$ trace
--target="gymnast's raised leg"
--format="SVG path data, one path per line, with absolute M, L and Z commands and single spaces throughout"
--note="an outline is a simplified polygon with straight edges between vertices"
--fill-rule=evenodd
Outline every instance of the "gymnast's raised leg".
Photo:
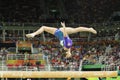
M 35 36 L 40 34 L 45 31 L 46 32 L 51 33 L 49 34 L 54 34 L 57 29 L 58 28 L 51 27 L 43 26 L 41 27 L 36 31 L 32 33 L 28 34 L 26 34 L 26 37 L 29 38 L 33 38 Z
M 71 34 L 79 32 L 90 32 L 94 34 L 97 34 L 97 31 L 94 29 L 93 28 L 81 27 L 74 28 L 70 27 L 66 27 L 66 30 L 67 34 Z M 61 25 L 64 26 L 66 26 L 64 25 L 66 24 L 61 22 Z M 64 32 L 62 27 L 61 29 L 60 27 L 60 30 Z

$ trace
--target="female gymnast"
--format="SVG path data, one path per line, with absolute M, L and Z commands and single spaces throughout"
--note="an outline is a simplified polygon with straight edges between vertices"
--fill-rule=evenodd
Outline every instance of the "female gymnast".
M 80 27 L 75 28 L 67 27 L 66 28 L 65 23 L 61 22 L 61 24 L 63 27 L 58 29 L 58 28 L 51 27 L 45 26 L 40 27 L 37 31 L 33 32 L 34 33 L 26 34 L 27 39 L 28 38 L 32 38 L 35 37 L 35 36 L 40 34 L 45 31 L 56 36 L 59 40 L 60 41 L 60 45 L 63 46 L 64 50 L 66 50 L 66 58 L 67 58 L 71 57 L 71 53 L 72 41 L 69 37 L 68 34 L 71 34 L 79 32 L 90 32 L 94 34 L 97 34 L 97 31 L 92 28 Z

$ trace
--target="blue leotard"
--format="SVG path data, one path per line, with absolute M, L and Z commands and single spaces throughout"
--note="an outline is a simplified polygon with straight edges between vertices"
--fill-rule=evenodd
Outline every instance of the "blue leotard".
M 60 41 L 64 39 L 63 34 L 63 32 L 59 29 L 57 29 L 54 34 Z
M 63 36 L 63 32 L 59 29 L 57 29 L 54 34 L 60 41 L 60 44 L 65 47 L 68 48 L 72 47 L 72 40 L 68 37 L 70 36 L 65 37 Z

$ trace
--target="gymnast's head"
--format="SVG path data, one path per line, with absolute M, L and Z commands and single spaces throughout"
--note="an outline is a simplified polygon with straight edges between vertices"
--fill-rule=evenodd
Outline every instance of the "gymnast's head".
M 72 47 L 72 40 L 67 41 L 67 43 L 65 40 L 61 40 L 60 43 L 61 46 L 68 49 Z

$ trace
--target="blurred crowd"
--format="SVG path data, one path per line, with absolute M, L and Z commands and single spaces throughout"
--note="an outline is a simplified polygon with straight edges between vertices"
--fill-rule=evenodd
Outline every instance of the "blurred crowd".
M 53 70 L 76 70 L 78 71 L 81 67 L 81 65 L 103 65 L 116 66 L 120 66 L 120 46 L 119 42 L 114 41 L 109 43 L 107 43 L 103 41 L 102 43 L 97 42 L 89 44 L 90 43 L 86 44 L 82 44 L 74 45 L 71 49 L 72 56 L 69 58 L 65 58 L 66 54 L 62 47 L 58 44 L 60 43 L 52 44 L 53 45 L 47 44 L 39 44 L 39 46 L 33 46 L 39 48 L 39 52 L 43 54 L 43 55 L 48 57 L 48 61 L 47 63 L 53 68 L 55 69 Z M 8 49 L 2 48 L 0 52 L 0 55 L 1 59 L 5 59 L 7 54 L 9 54 L 9 51 L 6 50 Z M 109 42 L 109 41 L 110 40 L 106 41 Z
M 73 46 L 71 50 L 72 55 L 71 58 L 65 58 L 66 55 L 64 50 L 63 49 L 59 44 L 57 39 L 55 38 L 54 38 L 49 42 L 45 44 L 38 40 L 34 40 L 34 39 L 30 41 L 33 43 L 33 47 L 35 48 L 39 48 L 39 51 L 45 55 L 46 56 L 48 56 L 49 62 L 51 65 L 52 66 L 56 68 L 54 69 L 64 70 L 62 69 L 67 70 L 76 70 L 80 69 L 80 67 L 81 61 L 83 65 L 87 65 L 102 64 L 115 66 L 119 66 L 120 64 L 120 45 L 119 41 L 120 37 L 119 38 L 119 33 L 115 34 L 117 35 L 113 35 L 107 36 L 109 35 L 102 37 L 93 37 L 95 38 L 89 41 L 86 41 L 89 39 L 79 38 L 75 39 L 75 38 L 71 36 L 73 40 Z M 9 53 L 5 51 L 5 48 L 2 48 L 1 51 L 2 54 L 5 58 L 6 53 Z
M 120 45 L 119 41 L 120 37 L 120 30 L 119 25 L 117 25 L 119 27 L 115 29 L 111 28 L 113 27 L 109 28 L 108 26 L 102 29 L 97 29 L 97 35 L 89 34 L 91 33 L 81 33 L 71 34 L 70 37 L 73 41 L 73 46 L 71 50 L 72 55 L 71 58 L 65 58 L 66 55 L 64 50 L 63 49 L 59 44 L 59 42 L 57 38 L 54 38 L 56 37 L 45 32 L 44 35 L 44 36 L 39 35 L 32 39 L 25 38 L 23 35 L 23 31 L 21 29 L 20 31 L 16 30 L 6 30 L 4 34 L 5 34 L 6 41 L 10 40 L 13 44 L 14 43 L 18 42 L 22 40 L 29 41 L 32 43 L 34 48 L 39 48 L 41 53 L 42 53 L 46 56 L 48 56 L 49 62 L 56 70 L 79 70 L 81 64 L 84 65 L 89 65 L 102 64 L 113 66 L 120 66 Z M 5 60 L 6 56 L 6 54 L 9 53 L 6 48 L 6 51 L 5 48 L 1 48 L 0 55 L 1 59 L 3 56 Z M 0 33 L 1 37 L 1 43 L 2 43 L 3 36 L 2 29 Z M 46 43 L 44 43 L 44 38 L 45 40 Z M 4 47 L 1 45 L 0 45 L 0 47 Z M 10 43 L 9 46 L 12 46 Z M 7 47 L 8 45 L 7 43 L 7 45 L 5 44 Z M 117 27 L 116 26 L 116 25 L 113 26 Z M 24 38 L 26 39 L 21 39 Z
M 0 3 L 0 17 L 1 21 L 6 22 L 38 22 L 43 23 L 41 22 L 48 23 L 53 23 L 63 21 L 65 21 L 69 23 L 83 23 L 81 24 L 88 23 L 95 23 L 107 21 L 115 11 L 119 11 L 120 10 L 119 5 L 119 0 L 114 0 L 116 1 L 110 0 L 76 0 L 57 0 L 59 1 L 51 0 L 40 0 L 30 1 L 26 0 L 18 1 L 14 0 L 10 1 L 5 0 L 1 0 Z
M 118 43 L 104 44 L 100 44 L 97 43 L 90 45 L 89 44 L 87 45 L 81 45 L 72 47 L 72 57 L 70 58 L 65 58 L 65 56 L 66 56 L 64 51 L 60 46 L 56 45 L 52 46 L 46 45 L 42 45 L 41 48 L 43 49 L 43 53 L 48 56 L 50 62 L 52 66 L 59 67 L 56 69 L 63 70 L 63 68 L 66 70 L 70 70 L 70 69 L 74 70 L 78 70 L 80 67 L 81 62 L 82 60 L 82 64 L 85 65 L 96 65 L 94 64 L 100 65 L 98 64 L 105 65 L 103 64 L 113 66 L 119 66 L 120 64 L 120 46 L 119 48 L 120 44 Z
M 1 43 L 5 37 L 6 42 L 7 41 L 16 42 L 22 40 L 30 41 L 33 43 L 33 47 L 35 48 L 39 48 L 40 52 L 44 53 L 45 56 L 48 56 L 49 62 L 55 69 L 63 70 L 76 70 L 80 69 L 81 62 L 83 65 L 96 64 L 104 64 L 114 66 L 120 66 L 120 45 L 119 41 L 120 37 L 120 30 L 119 26 L 120 22 L 119 23 L 111 24 L 112 19 L 113 20 L 117 21 L 111 17 L 115 11 L 119 11 L 120 10 L 119 3 L 120 5 L 119 0 L 71 0 L 34 0 L 36 1 L 26 0 L 19 1 L 13 0 L 0 0 L 0 29 L 5 26 L 11 25 L 14 26 L 22 26 L 24 27 L 26 25 L 31 26 L 31 24 L 22 24 L 26 22 L 29 23 L 39 23 L 37 24 L 32 24 L 32 26 L 40 26 L 39 22 L 40 23 L 57 23 L 65 20 L 67 27 L 69 23 L 74 25 L 75 27 L 75 24 L 83 24 L 85 25 L 90 27 L 90 25 L 86 25 L 87 24 L 94 24 L 92 27 L 98 28 L 98 26 L 107 26 L 107 28 L 103 27 L 104 28 L 99 30 L 97 35 L 87 34 L 86 36 L 82 36 L 82 33 L 77 33 L 69 36 L 72 38 L 73 42 L 74 43 L 71 51 L 72 55 L 71 58 L 65 58 L 65 52 L 61 47 L 59 44 L 57 39 L 53 36 L 46 33 L 44 33 L 44 37 L 42 36 L 37 36 L 33 39 L 28 39 L 25 37 L 25 33 L 31 32 L 33 31 L 26 31 L 23 35 L 23 30 L 18 30 L 14 31 L 10 30 L 6 30 L 4 34 L 2 30 L 0 30 L 0 41 Z M 9 53 L 6 48 L 1 48 L 0 55 L 1 59 L 3 57 L 5 58 L 7 53 Z M 41 43 L 45 41 L 42 40 L 46 40 L 49 42 L 46 44 Z M 116 26 L 117 24 L 118 28 L 114 29 L 112 27 Z M 95 25 L 94 22 L 95 23 L 103 23 L 102 25 L 100 24 Z M 15 24 L 11 24 L 11 22 L 13 23 Z M 5 23 L 6 21 L 7 25 Z M 110 26 L 113 25 L 115 26 Z M 5 35 L 4 37 L 2 36 Z
M 32 32 L 38 28 L 38 26 L 47 25 L 55 27 L 59 27 L 57 28 L 62 27 L 57 23 L 52 24 L 48 23 L 41 24 L 39 23 L 33 23 L 29 24 L 25 23 L 27 24 L 23 23 L 23 24 L 11 22 L 10 24 L 6 22 L 5 23 L 4 22 L 0 31 L 0 39 L 1 37 L 0 41 L 2 42 L 5 37 L 6 42 L 7 41 L 11 41 L 14 42 L 20 40 L 27 40 L 27 37 L 26 39 L 25 34 Z M 86 27 L 92 27 L 96 29 L 97 31 L 97 35 L 93 35 L 85 33 L 85 35 L 83 32 L 83 34 L 79 32 L 79 33 L 69 35 L 71 36 L 69 37 L 74 38 L 73 41 L 76 37 L 77 38 L 79 39 L 76 41 L 81 41 L 80 39 L 82 38 L 83 40 L 83 41 L 87 41 L 83 39 L 84 38 L 92 37 L 92 39 L 101 39 L 99 38 L 106 40 L 104 39 L 109 39 L 109 36 L 112 40 L 115 39 L 118 35 L 119 37 L 119 32 L 120 30 L 119 25 L 120 27 L 120 22 L 115 22 L 112 24 L 107 25 L 107 23 L 92 24 L 92 25 L 87 24 L 83 25 Z M 54 39 L 56 41 L 55 37 L 52 35 L 48 33 L 44 32 L 44 38 L 45 38 L 49 41 Z M 71 27 L 73 27 L 82 26 L 82 24 L 66 24 L 66 26 Z M 38 35 L 34 38 L 36 38 L 36 40 L 40 40 L 43 39 L 43 33 L 42 35 Z M 22 28 L 20 29 L 22 30 L 20 30 L 16 27 L 24 27 Z M 30 28 L 29 27 L 32 29 L 28 30 L 30 29 L 26 29 L 26 28 Z M 9 27 L 10 29 L 10 30 L 6 28 Z M 38 25 L 37 27 L 34 25 Z M 34 26 L 35 28 L 34 30 L 33 28 Z M 12 29 L 13 27 L 14 29 L 14 30 Z M 28 26 L 23 26 L 26 25 Z M 25 29 L 24 31 L 24 28 L 25 28 Z

